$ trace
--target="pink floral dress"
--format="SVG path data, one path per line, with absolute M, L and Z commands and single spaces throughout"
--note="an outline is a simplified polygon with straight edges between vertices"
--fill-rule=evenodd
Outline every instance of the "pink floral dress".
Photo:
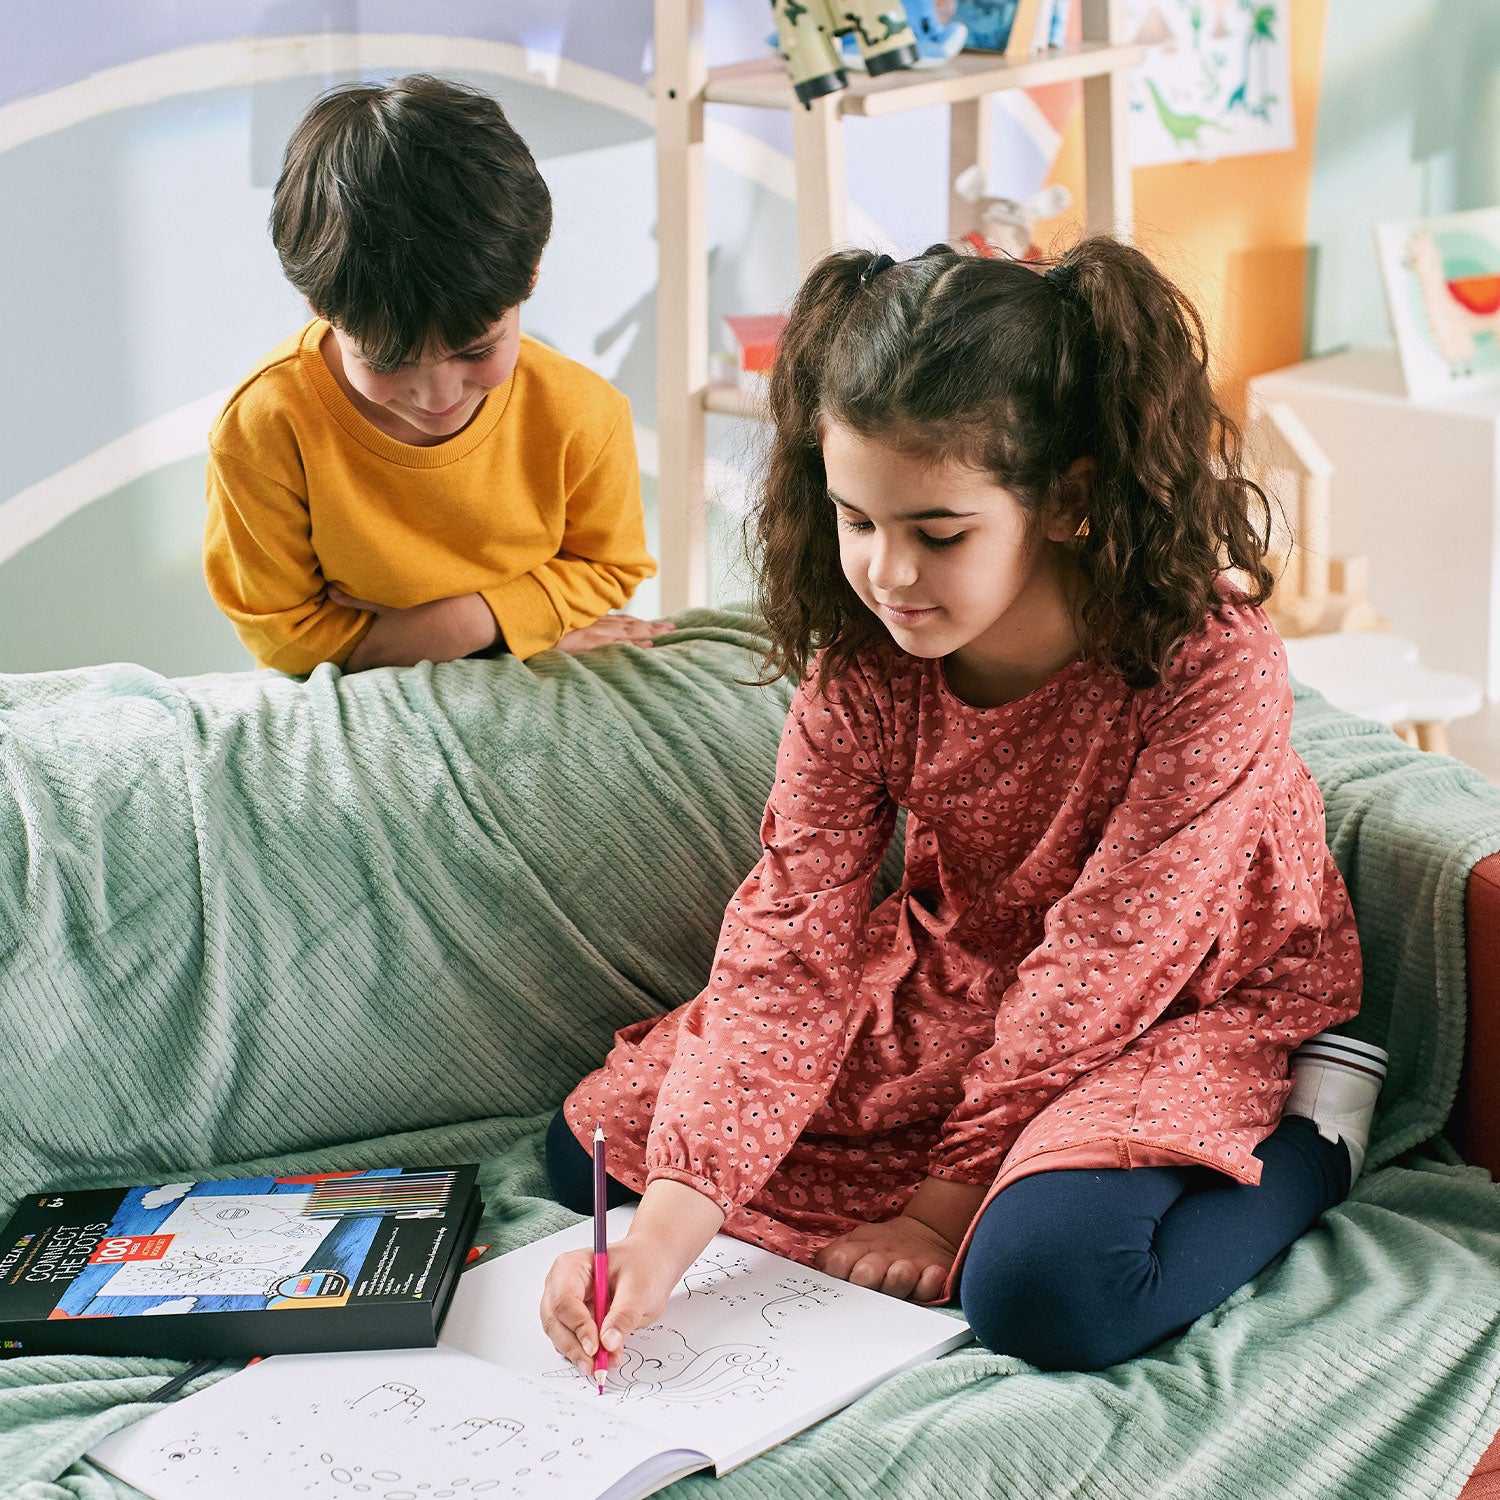
M 897 655 L 894 666 L 863 662 L 819 694 L 803 684 L 789 713 L 762 828 L 763 854 L 727 907 L 709 986 L 691 1003 L 621 1030 L 604 1066 L 584 1079 L 565 1103 L 565 1118 L 582 1143 L 604 1123 L 610 1175 L 639 1192 L 659 1177 L 687 1183 L 722 1207 L 726 1232 L 805 1262 L 851 1227 L 896 1216 L 927 1175 L 997 1190 L 1022 1175 L 1057 1168 L 1199 1164 L 1255 1184 L 1261 1165 L 1251 1152 L 1279 1121 L 1291 1048 L 1357 1012 L 1362 966 L 1350 902 L 1325 840 L 1321 796 L 1289 740 L 1292 703 L 1282 642 L 1261 610 L 1225 603 L 1180 650 L 1171 687 L 1134 690 L 1101 665 L 1075 660 L 1026 697 L 990 709 L 967 705 L 947 687 L 941 662 Z M 902 887 L 872 912 L 872 888 L 900 806 L 909 809 Z

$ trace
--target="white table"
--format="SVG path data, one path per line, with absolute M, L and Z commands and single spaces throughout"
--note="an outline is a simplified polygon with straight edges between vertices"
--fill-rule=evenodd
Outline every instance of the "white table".
M 1285 643 L 1289 668 L 1295 678 L 1317 688 L 1336 708 L 1395 727 L 1419 747 L 1448 754 L 1446 724 L 1479 712 L 1484 698 L 1478 681 L 1464 675 L 1435 670 L 1421 662 L 1414 642 L 1381 631 L 1322 634 L 1289 638 Z
M 1407 396 L 1395 350 L 1350 350 L 1252 378 L 1251 392 L 1287 402 L 1333 461 L 1331 545 L 1333 556 L 1367 556 L 1370 562 L 1369 597 L 1396 633 L 1416 643 L 1423 665 L 1477 677 L 1490 698 L 1500 698 L 1500 391 L 1441 402 L 1414 403 Z

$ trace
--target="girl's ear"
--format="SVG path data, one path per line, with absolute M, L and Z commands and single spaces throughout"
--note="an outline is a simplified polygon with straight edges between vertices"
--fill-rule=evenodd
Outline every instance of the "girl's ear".
M 1060 500 L 1048 520 L 1045 531 L 1048 540 L 1059 542 L 1072 541 L 1087 534 L 1089 504 L 1092 497 L 1092 485 L 1095 463 L 1093 457 L 1081 456 L 1073 461 L 1062 475 Z

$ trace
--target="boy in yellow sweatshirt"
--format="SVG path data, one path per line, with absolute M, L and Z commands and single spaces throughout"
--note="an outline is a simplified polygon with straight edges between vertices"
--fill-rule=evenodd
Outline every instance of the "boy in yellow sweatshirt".
M 488 95 L 444 80 L 416 75 L 393 84 L 344 87 L 317 100 L 291 137 L 273 200 L 271 230 L 285 273 L 318 316 L 264 357 L 234 393 L 210 432 L 205 567 L 210 592 L 260 664 L 298 674 L 330 661 L 346 670 L 456 659 L 499 646 L 522 658 L 554 646 L 576 651 L 617 639 L 645 643 L 670 626 L 613 613 L 656 568 L 647 550 L 629 402 L 602 377 L 519 332 L 519 305 L 530 293 L 551 225 L 551 198 L 528 150 Z

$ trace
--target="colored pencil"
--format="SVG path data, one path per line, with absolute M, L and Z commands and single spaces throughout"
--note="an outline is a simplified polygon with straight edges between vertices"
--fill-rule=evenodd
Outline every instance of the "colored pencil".
M 602 1395 L 609 1366 L 609 1357 L 602 1341 L 602 1330 L 608 1302 L 608 1263 L 607 1250 L 605 1138 L 601 1125 L 597 1125 L 593 1139 L 594 1237 L 594 1315 L 599 1337 L 593 1362 L 593 1372 L 598 1388 L 598 1394 Z
M 423 1210 L 436 1211 L 447 1205 L 455 1174 L 438 1172 L 352 1178 L 339 1176 L 316 1183 L 303 1211 L 306 1216 L 335 1216 L 407 1213 Z

